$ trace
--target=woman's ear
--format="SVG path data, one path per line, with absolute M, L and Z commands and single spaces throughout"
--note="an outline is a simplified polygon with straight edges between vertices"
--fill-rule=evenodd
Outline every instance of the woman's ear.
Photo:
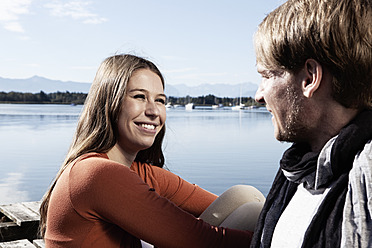
M 302 90 L 305 97 L 310 98 L 313 96 L 316 91 L 320 86 L 322 79 L 323 75 L 323 71 L 322 67 L 320 63 L 313 59 L 307 59 L 304 66 L 305 76 L 303 79 L 302 86 Z

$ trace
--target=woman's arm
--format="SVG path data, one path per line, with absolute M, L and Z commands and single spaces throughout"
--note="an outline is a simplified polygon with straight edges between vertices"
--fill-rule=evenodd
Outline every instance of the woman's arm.
M 122 165 L 106 159 L 98 158 L 89 158 L 74 165 L 70 174 L 70 186 L 71 200 L 77 211 L 79 211 L 92 218 L 97 218 L 117 225 L 131 234 L 156 246 L 164 248 L 168 247 L 172 248 L 177 247 L 237 247 L 248 247 L 251 239 L 251 233 L 240 231 L 214 227 L 195 217 L 178 207 L 167 199 L 161 196 L 151 188 L 134 172 Z
M 209 205 L 217 199 L 217 195 L 201 188 L 198 185 L 192 184 L 171 172 L 161 168 L 136 162 L 132 164 L 131 169 L 137 173 L 143 181 L 147 183 L 152 188 L 154 188 L 159 195 L 166 198 L 182 209 L 198 217 L 207 209 Z

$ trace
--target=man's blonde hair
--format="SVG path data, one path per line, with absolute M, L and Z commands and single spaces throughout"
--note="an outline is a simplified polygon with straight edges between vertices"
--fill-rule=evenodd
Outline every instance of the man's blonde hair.
M 260 25 L 255 36 L 255 43 L 257 62 L 269 68 L 280 69 L 294 73 L 304 66 L 306 60 L 310 58 L 315 59 L 331 72 L 333 76 L 333 98 L 344 106 L 354 108 L 371 108 L 372 104 L 372 36 L 371 32 L 372 22 L 372 0 L 289 0 L 268 15 Z

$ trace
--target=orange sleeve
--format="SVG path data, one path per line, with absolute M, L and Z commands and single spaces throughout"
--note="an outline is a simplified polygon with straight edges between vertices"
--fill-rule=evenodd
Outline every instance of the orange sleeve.
M 134 162 L 130 168 L 137 173 L 141 178 L 145 182 L 163 197 L 164 197 L 173 202 L 174 204 L 197 217 L 217 198 L 217 195 L 207 191 L 194 184 L 189 183 L 171 172 L 161 168 L 147 164 L 145 164 Z
M 177 247 L 181 248 L 224 247 L 248 247 L 251 239 L 251 233 L 242 231 L 214 227 L 198 219 L 181 209 L 149 187 L 135 172 L 124 166 L 107 159 L 97 158 L 89 158 L 75 164 L 72 168 L 69 177 L 69 188 L 71 201 L 76 211 L 87 218 L 99 219 L 117 225 L 129 233 L 158 247 L 165 248 L 172 248 Z

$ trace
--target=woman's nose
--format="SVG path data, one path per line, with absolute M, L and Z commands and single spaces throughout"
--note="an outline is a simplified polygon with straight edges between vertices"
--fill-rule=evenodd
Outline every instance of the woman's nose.
M 146 107 L 145 114 L 149 116 L 159 116 L 160 112 L 159 108 L 156 103 L 157 102 L 152 101 L 148 101 L 150 102 L 147 102 Z

